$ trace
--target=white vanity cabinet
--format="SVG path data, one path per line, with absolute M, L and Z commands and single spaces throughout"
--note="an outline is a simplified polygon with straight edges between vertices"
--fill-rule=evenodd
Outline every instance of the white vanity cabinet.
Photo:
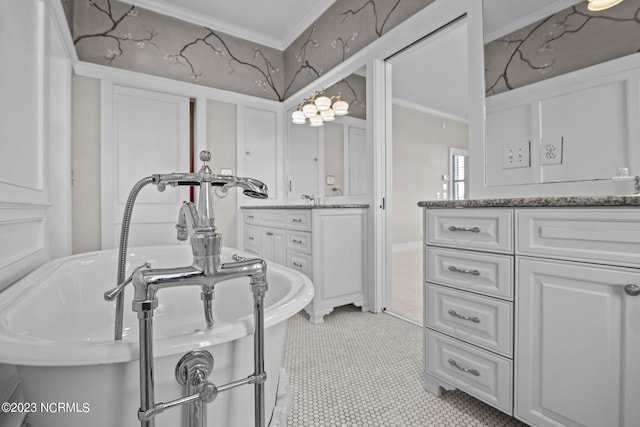
M 640 316 L 640 208 L 633 206 L 610 207 L 528 207 L 506 208 L 425 209 L 425 388 L 439 395 L 441 388 L 458 388 L 534 426 L 615 426 L 628 427 L 640 425 Z M 498 241 L 501 236 L 513 245 L 502 248 Z
M 366 230 L 366 207 L 329 208 L 315 206 L 311 208 L 244 208 L 244 247 L 245 251 L 304 273 L 313 280 L 315 288 L 315 295 L 312 301 L 305 309 L 313 323 L 321 323 L 324 316 L 330 313 L 335 307 L 348 304 L 363 306 L 365 301 L 367 235 Z
M 425 214 L 425 319 L 425 352 L 424 387 L 439 396 L 441 387 L 447 389 L 458 388 L 507 413 L 512 413 L 513 389 L 513 263 L 513 212 L 509 209 L 426 209 Z
M 640 294 L 640 208 L 563 209 L 517 209 L 517 269 L 516 292 L 517 316 L 515 388 L 515 415 L 525 422 L 538 426 L 640 426 Z

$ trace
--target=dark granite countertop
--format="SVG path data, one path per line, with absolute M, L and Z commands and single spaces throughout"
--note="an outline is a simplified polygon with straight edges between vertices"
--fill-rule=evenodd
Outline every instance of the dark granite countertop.
M 246 206 L 242 206 L 243 209 L 327 209 L 360 208 L 367 208 L 370 206 L 367 204 L 320 204 L 312 205 L 297 204 L 293 205 L 262 205 Z
M 419 207 L 434 208 L 454 208 L 477 207 L 595 207 L 600 206 L 604 207 L 625 206 L 640 206 L 640 195 L 592 195 L 588 196 L 559 196 L 537 197 L 473 199 L 465 200 L 434 200 L 420 201 L 417 203 Z

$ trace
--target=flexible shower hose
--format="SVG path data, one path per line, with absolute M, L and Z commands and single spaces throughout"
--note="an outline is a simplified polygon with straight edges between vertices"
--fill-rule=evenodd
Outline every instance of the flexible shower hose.
M 153 175 L 142 179 L 134 185 L 129 195 L 125 206 L 122 224 L 120 239 L 118 259 L 118 272 L 116 285 L 123 283 L 125 278 L 128 238 L 131 218 L 134 204 L 138 194 L 143 187 L 154 182 Z M 115 340 L 122 340 L 123 330 L 123 317 L 124 303 L 123 296 L 124 290 L 117 295 L 116 301 L 115 320 Z

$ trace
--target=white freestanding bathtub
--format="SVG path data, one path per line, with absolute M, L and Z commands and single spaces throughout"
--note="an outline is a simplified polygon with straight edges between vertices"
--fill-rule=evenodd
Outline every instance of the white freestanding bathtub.
M 114 342 L 114 304 L 103 300 L 103 292 L 116 284 L 117 251 L 109 250 L 67 257 L 47 263 L 0 294 L 0 363 L 16 364 L 26 402 L 20 409 L 28 413 L 32 427 L 64 427 L 81 426 L 104 427 L 135 427 L 140 425 L 137 416 L 139 405 L 139 378 L 137 316 L 131 309 L 132 287 L 125 291 L 124 341 Z M 204 347 L 214 355 L 214 368 L 209 380 L 218 386 L 253 375 L 253 299 L 248 278 L 240 278 L 216 284 L 213 308 L 214 328 L 206 330 L 199 287 L 169 288 L 158 292 L 159 305 L 154 314 L 154 350 L 156 402 L 168 402 L 185 394 L 174 377 L 176 362 L 188 351 Z M 274 408 L 286 339 L 287 320 L 310 302 L 313 295 L 313 286 L 306 276 L 270 262 L 267 268 L 268 289 L 265 301 L 265 364 L 267 379 L 265 388 L 267 424 Z M 207 406 L 209 426 L 246 427 L 254 425 L 253 402 L 254 385 L 245 385 L 219 394 L 216 400 Z M 129 249 L 127 277 L 136 266 L 148 261 L 153 268 L 188 266 L 191 262 L 191 250 L 188 245 Z M 178 427 L 183 425 L 184 409 L 174 408 L 158 415 L 155 422 L 158 427 Z M 239 252 L 224 248 L 223 259 Z

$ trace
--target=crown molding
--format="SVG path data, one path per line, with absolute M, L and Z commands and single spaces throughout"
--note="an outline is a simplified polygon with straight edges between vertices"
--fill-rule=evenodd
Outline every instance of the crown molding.
M 334 0 L 326 0 L 317 2 L 313 8 L 296 24 L 282 40 L 277 37 L 260 32 L 219 19 L 199 13 L 177 5 L 173 2 L 168 0 L 122 0 L 123 2 L 158 13 L 169 16 L 194 24 L 199 25 L 220 31 L 229 35 L 236 37 L 282 51 L 310 26 L 336 1 Z
M 334 4 L 336 0 L 324 0 L 316 3 L 314 7 L 291 29 L 281 42 L 283 50 L 287 48 L 305 31 L 330 7 Z
M 426 107 L 422 105 L 409 101 L 404 100 L 399 98 L 393 97 L 392 100 L 392 104 L 435 116 L 445 119 L 468 124 L 469 120 L 467 117 L 465 117 Z

